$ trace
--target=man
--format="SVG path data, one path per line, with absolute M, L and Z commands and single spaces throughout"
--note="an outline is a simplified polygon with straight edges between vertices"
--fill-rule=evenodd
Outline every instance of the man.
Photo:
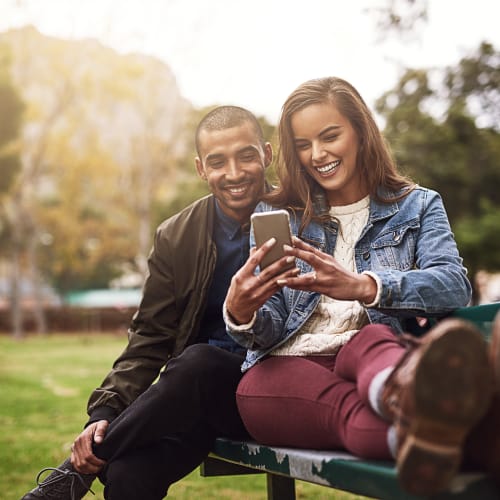
M 223 106 L 213 110 L 202 119 L 196 131 L 196 169 L 201 178 L 207 182 L 212 194 L 199 200 L 158 226 L 149 260 L 149 273 L 144 285 L 142 301 L 131 323 L 128 344 L 101 385 L 90 397 L 88 407 L 90 418 L 86 427 L 73 443 L 71 457 L 22 499 L 80 499 L 85 495 L 97 474 L 105 486 L 105 498 L 113 500 L 159 500 L 165 496 L 170 485 L 197 467 L 208 454 L 217 435 L 244 437 L 246 433 L 236 408 L 235 391 L 241 376 L 240 366 L 245 352 L 227 336 L 222 316 L 222 305 L 232 276 L 248 258 L 248 221 L 265 187 L 265 171 L 272 159 L 271 145 L 265 142 L 262 131 L 254 115 L 241 107 Z

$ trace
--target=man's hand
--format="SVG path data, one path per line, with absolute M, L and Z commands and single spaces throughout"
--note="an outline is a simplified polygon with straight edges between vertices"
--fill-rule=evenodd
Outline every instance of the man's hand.
M 71 461 L 74 467 L 78 472 L 86 474 L 97 474 L 105 464 L 106 462 L 93 455 L 92 443 L 100 444 L 104 438 L 109 423 L 105 420 L 100 420 L 89 425 L 75 440 L 71 448 Z

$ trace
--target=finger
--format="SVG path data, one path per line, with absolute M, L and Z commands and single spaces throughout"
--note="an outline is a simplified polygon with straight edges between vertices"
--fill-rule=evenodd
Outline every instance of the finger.
M 292 235 L 292 243 L 294 247 L 301 247 L 306 248 L 311 246 L 305 242 L 305 241 L 294 235 L 293 237 Z
M 314 253 L 318 252 L 322 252 L 319 250 L 315 247 L 307 243 L 299 238 L 293 235 L 292 239 L 293 247 Z
M 92 454 L 87 457 L 86 458 L 86 463 L 95 467 L 102 467 L 106 462 L 93 454 Z
M 290 247 L 286 245 L 284 247 L 285 253 L 290 256 L 294 256 L 308 263 L 311 267 L 316 268 L 324 261 L 331 258 L 320 250 L 316 249 L 306 244 L 304 245 L 308 246 L 303 248 L 295 247 Z
M 280 286 L 287 286 L 291 288 L 302 290 L 311 290 L 312 286 L 316 285 L 317 281 L 317 274 L 315 270 L 311 272 L 294 277 L 292 276 L 278 279 L 276 283 Z
M 99 421 L 97 424 L 96 429 L 94 435 L 94 442 L 97 443 L 101 443 L 103 440 L 107 430 L 107 428 L 109 424 L 107 421 Z
M 421 327 L 425 327 L 427 325 L 428 319 L 424 317 L 417 317 L 416 320 L 417 320 L 417 324 Z
M 275 283 L 277 284 L 279 288 L 281 288 L 287 284 L 287 279 L 297 277 L 300 273 L 300 269 L 298 268 L 294 268 L 289 270 L 288 270 L 280 275 L 275 279 Z
M 72 455 L 71 461 L 76 470 L 81 473 L 86 474 L 97 474 L 103 468 L 106 463 L 105 461 L 101 460 L 94 456 L 91 457 L 87 460 L 80 460 Z
M 270 250 L 274 246 L 276 242 L 276 238 L 271 238 L 258 248 L 253 247 L 250 252 L 250 256 L 245 263 L 240 269 L 240 272 L 247 274 L 255 274 L 255 271 L 260 264 L 263 258 Z
M 295 267 L 295 256 L 286 256 L 282 257 L 275 262 L 266 267 L 265 269 L 260 271 L 258 275 L 263 282 L 274 281 L 276 277 L 281 274 L 285 271 Z

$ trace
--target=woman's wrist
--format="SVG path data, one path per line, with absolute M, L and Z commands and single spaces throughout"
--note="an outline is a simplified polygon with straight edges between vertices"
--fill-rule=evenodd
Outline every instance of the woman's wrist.
M 360 275 L 363 279 L 363 289 L 361 295 L 361 300 L 359 300 L 363 305 L 365 307 L 373 307 L 377 306 L 380 300 L 382 284 L 380 278 L 374 273 L 370 271 L 365 271 Z
M 255 321 L 256 317 L 256 312 L 254 312 L 250 318 L 238 318 L 230 311 L 228 307 L 227 302 L 224 302 L 223 307 L 223 317 L 226 324 L 231 328 L 235 330 L 243 330 L 250 329 L 253 325 Z

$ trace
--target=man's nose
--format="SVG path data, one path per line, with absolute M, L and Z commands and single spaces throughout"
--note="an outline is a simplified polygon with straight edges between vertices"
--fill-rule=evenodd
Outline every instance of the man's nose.
M 243 172 L 238 162 L 234 160 L 230 160 L 228 163 L 226 174 L 227 177 L 232 179 L 236 179 L 240 177 L 243 173 Z

